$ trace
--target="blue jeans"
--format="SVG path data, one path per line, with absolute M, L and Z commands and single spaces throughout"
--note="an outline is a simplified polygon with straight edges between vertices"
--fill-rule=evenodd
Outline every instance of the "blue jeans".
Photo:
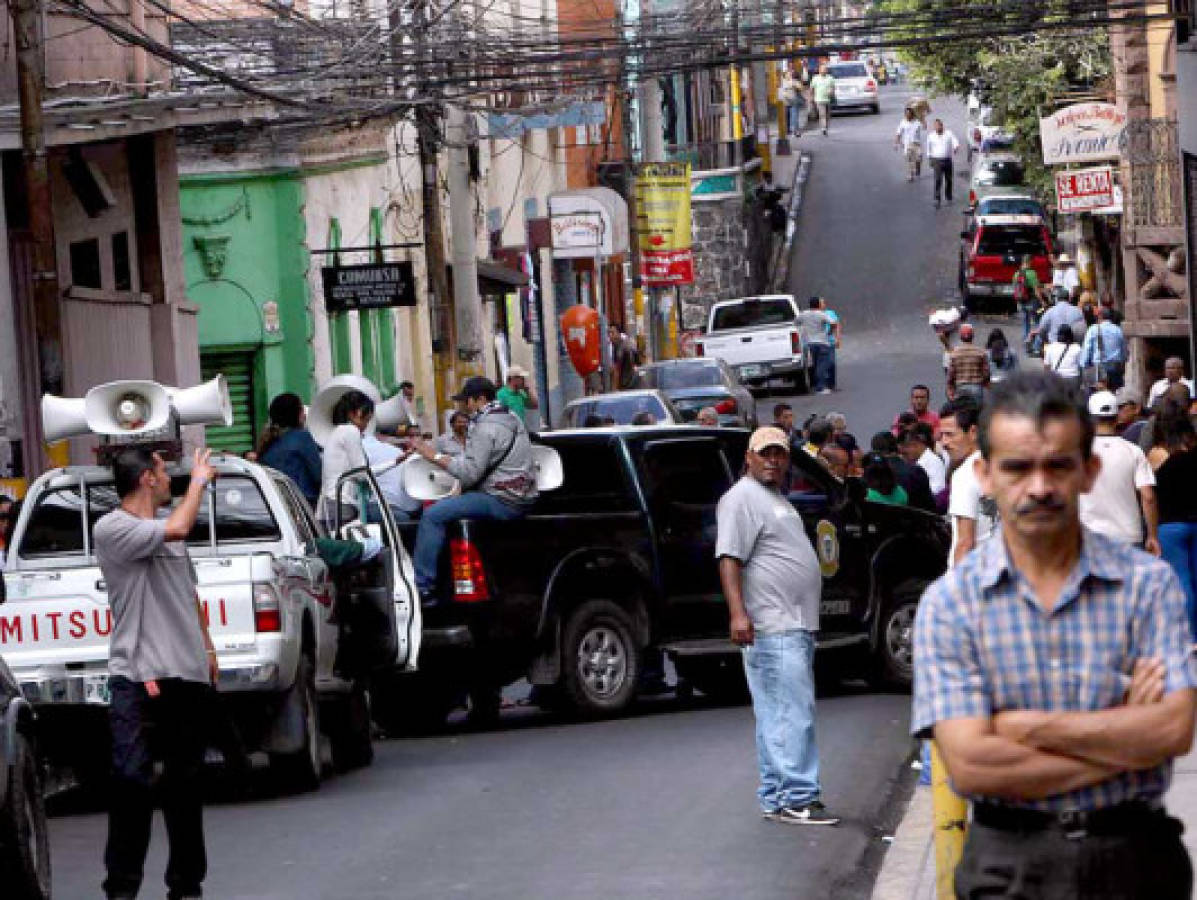
M 831 387 L 832 348 L 830 344 L 813 342 L 808 344 L 812 369 L 810 383 L 811 389 L 816 391 Z
M 451 497 L 440 501 L 427 508 L 420 520 L 414 554 L 414 565 L 418 590 L 423 594 L 434 592 L 436 588 L 440 556 L 445 543 L 447 524 L 463 519 L 508 521 L 523 516 L 523 510 L 505 503 L 492 495 L 479 491 L 469 491 L 456 497 Z
M 796 135 L 801 134 L 801 116 L 803 108 L 803 104 L 797 103 L 786 104 L 787 124 L 787 129 L 789 133 Z
M 1019 310 L 1022 316 L 1023 326 L 1023 339 L 1025 343 L 1036 323 L 1035 318 L 1036 306 L 1032 303 L 1019 303 Z
M 754 643 L 743 650 L 744 665 L 751 694 L 756 725 L 756 743 L 760 781 L 758 797 L 762 811 L 768 813 L 787 807 L 801 806 L 819 798 L 820 792 L 815 726 L 815 694 L 813 670 L 814 634 L 803 629 L 776 634 L 756 635 Z
M 1193 641 L 1197 642 L 1197 522 L 1172 522 L 1159 524 L 1158 539 L 1161 546 L 1163 560 L 1167 561 L 1177 573 L 1185 594 L 1186 610 Z

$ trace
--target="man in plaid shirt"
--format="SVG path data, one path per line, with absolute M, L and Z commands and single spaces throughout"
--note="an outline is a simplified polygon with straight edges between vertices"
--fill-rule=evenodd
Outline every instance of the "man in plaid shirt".
M 986 494 L 995 497 L 1001 516 L 1001 536 L 976 549 L 925 592 L 916 621 L 913 733 L 936 739 L 955 789 L 972 800 L 973 819 L 956 877 L 957 897 L 1068 898 L 1189 898 L 1193 873 L 1180 837 L 1182 826 L 1162 809 L 1173 758 L 1188 751 L 1192 742 L 1197 669 L 1191 656 L 1180 585 L 1168 566 L 1150 555 L 1081 528 L 1078 497 L 1092 486 L 1101 464 L 1092 452 L 1093 424 L 1062 381 L 1050 373 L 1022 373 L 997 385 L 980 423 L 978 473 Z

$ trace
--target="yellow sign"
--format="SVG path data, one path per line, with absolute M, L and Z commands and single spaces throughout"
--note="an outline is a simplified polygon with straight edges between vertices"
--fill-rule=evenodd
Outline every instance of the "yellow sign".
M 635 185 L 637 229 L 641 260 L 641 277 L 644 285 L 658 287 L 692 284 L 694 280 L 692 243 L 690 167 L 688 163 L 649 163 L 638 167 Z
M 835 526 L 831 521 L 821 520 L 816 524 L 816 551 L 819 561 L 821 574 L 825 578 L 831 578 L 837 574 L 839 567 L 840 550 L 837 531 Z

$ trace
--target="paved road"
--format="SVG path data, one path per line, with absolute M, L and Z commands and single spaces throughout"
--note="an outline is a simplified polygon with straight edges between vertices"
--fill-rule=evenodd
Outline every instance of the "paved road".
M 328 781 L 312 795 L 219 804 L 207 811 L 210 869 L 207 895 L 222 900 L 440 898 L 759 898 L 763 900 L 869 896 L 870 866 L 881 845 L 890 793 L 910 746 L 906 733 L 909 699 L 832 684 L 821 693 L 817 717 L 827 803 L 845 819 L 838 829 L 809 829 L 766 823 L 756 815 L 752 718 L 749 709 L 657 700 L 623 721 L 577 724 L 524 710 L 510 711 L 497 731 L 380 742 L 372 768 Z M 795 400 L 799 410 L 840 408 L 864 439 L 901 407 L 911 380 L 938 378 L 938 355 L 925 321 L 930 299 L 951 291 L 958 212 L 932 210 L 928 182 L 908 186 L 888 142 L 902 98 L 890 92 L 882 117 L 837 117 L 831 137 L 804 136 L 815 157 L 793 270 L 795 294 L 826 293 L 845 318 L 848 342 L 840 363 L 842 393 Z M 57 898 L 97 897 L 105 827 L 102 814 L 66 810 L 50 821 Z M 143 896 L 161 896 L 165 838 L 158 822 Z

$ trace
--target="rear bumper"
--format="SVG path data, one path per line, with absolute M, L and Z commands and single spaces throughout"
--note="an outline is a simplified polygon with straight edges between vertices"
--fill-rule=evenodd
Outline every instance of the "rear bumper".
M 805 371 L 806 367 L 804 359 L 799 357 L 791 359 L 757 363 L 735 365 L 734 367 L 741 381 L 758 381 L 770 378 L 797 374 Z
M 1013 283 L 991 282 L 967 282 L 967 288 L 970 294 L 982 296 L 1013 297 Z
M 14 673 L 27 700 L 36 706 L 59 705 L 107 706 L 106 672 L 93 672 L 64 675 L 48 675 L 24 674 Z M 221 669 L 217 690 L 222 693 L 265 692 L 277 692 L 283 688 L 279 665 L 273 661 L 232 666 Z
M 841 98 L 837 97 L 832 104 L 832 109 L 871 107 L 879 104 L 879 99 L 877 95 L 859 95 L 857 96 Z

